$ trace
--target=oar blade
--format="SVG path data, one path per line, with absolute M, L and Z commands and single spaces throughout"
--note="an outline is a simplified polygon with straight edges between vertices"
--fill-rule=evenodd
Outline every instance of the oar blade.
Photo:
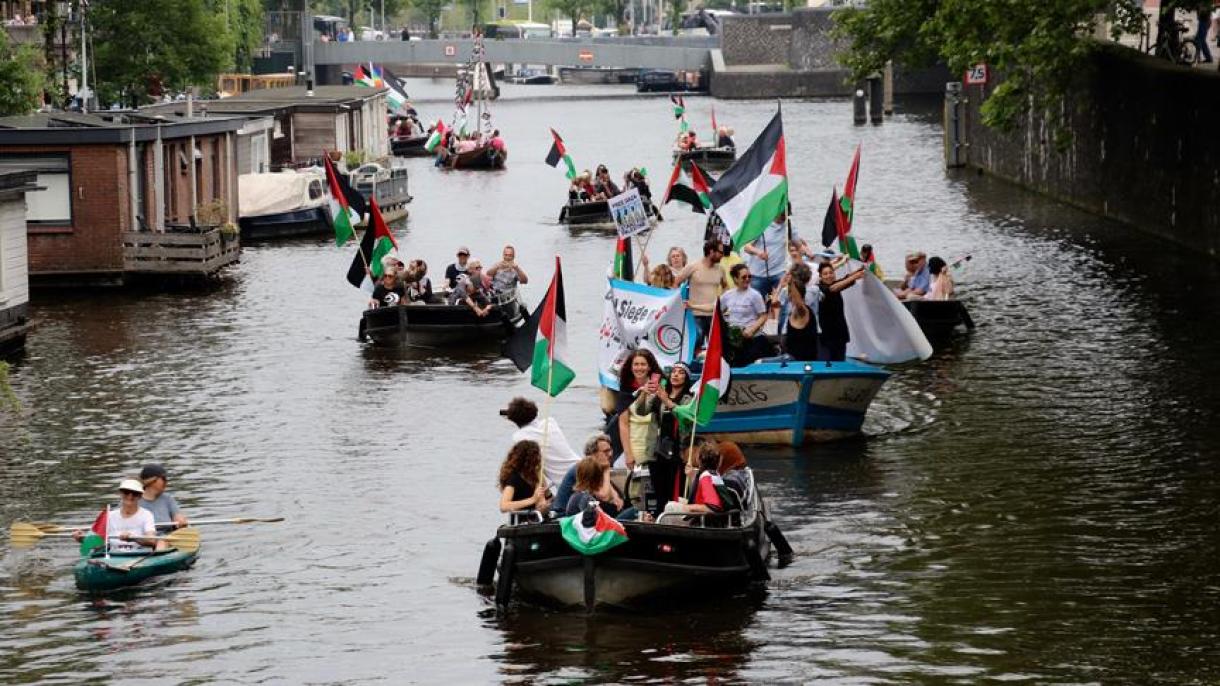
M 10 537 L 12 546 L 19 548 L 27 548 L 36 544 L 45 534 L 35 525 L 25 522 L 15 522 L 10 527 Z
M 177 530 L 164 537 L 165 542 L 171 546 L 181 551 L 189 553 L 195 552 L 200 548 L 201 542 L 199 530 L 191 527 L 181 529 Z

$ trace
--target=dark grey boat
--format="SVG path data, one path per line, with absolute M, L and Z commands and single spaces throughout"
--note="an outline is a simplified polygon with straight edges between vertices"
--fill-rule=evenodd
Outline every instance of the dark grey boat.
M 465 304 L 453 305 L 445 304 L 444 295 L 438 295 L 429 303 L 417 303 L 369 309 L 363 313 L 359 329 L 360 340 L 371 339 L 375 344 L 389 346 L 430 346 L 498 342 L 506 338 L 523 320 L 524 311 L 514 292 L 493 305 L 492 313 L 480 318 Z
M 912 314 L 927 338 L 933 342 L 951 337 L 960 326 L 970 331 L 975 328 L 974 322 L 964 304 L 958 300 L 928 300 L 915 298 L 901 301 L 907 309 Z
M 675 163 L 681 161 L 684 167 L 689 167 L 689 163 L 693 161 L 702 169 L 709 170 L 725 170 L 732 166 L 737 157 L 735 147 L 697 147 L 693 150 L 675 151 L 673 157 Z

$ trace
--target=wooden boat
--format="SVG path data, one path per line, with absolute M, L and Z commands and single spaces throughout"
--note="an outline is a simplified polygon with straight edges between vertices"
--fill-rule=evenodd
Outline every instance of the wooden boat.
M 927 338 L 932 341 L 950 338 L 960 326 L 973 331 L 975 325 L 964 303 L 958 300 L 928 300 L 916 298 L 901 301 L 908 311 L 912 314 Z
M 499 170 L 505 167 L 507 159 L 507 148 L 502 146 L 498 149 L 492 146 L 489 141 L 494 131 L 487 102 L 495 97 L 499 91 L 491 77 L 485 55 L 482 35 L 476 33 L 471 58 L 466 68 L 459 70 L 455 120 L 459 117 L 475 122 L 480 133 L 481 142 L 474 148 L 463 151 L 452 149 L 440 149 L 438 153 L 439 165 L 452 169 L 481 170 Z M 468 106 L 473 103 L 473 113 L 467 113 Z
M 505 608 L 515 591 L 524 599 L 567 607 L 635 607 L 658 600 L 704 602 L 711 591 L 718 597 L 769 580 L 768 562 L 771 552 L 771 536 L 779 536 L 774 543 L 781 552 L 788 546 L 773 526 L 769 526 L 766 509 L 747 468 L 749 487 L 741 510 L 709 515 L 662 514 L 656 523 L 623 522 L 628 541 L 598 555 L 586 556 L 574 551 L 562 537 L 559 522 L 545 521 L 536 513 L 514 513 L 507 524 L 498 528 L 495 539 L 488 543 L 478 577 L 479 584 L 490 585 L 497 570 L 495 603 Z
M 698 164 L 702 169 L 715 170 L 726 170 L 736 161 L 736 152 L 735 147 L 725 146 L 726 147 L 699 146 L 691 150 L 674 150 L 673 159 L 675 163 L 681 161 L 685 168 L 692 161 Z
M 586 224 L 613 224 L 613 219 L 609 211 L 608 201 L 602 200 L 583 202 L 570 202 L 562 207 L 559 214 L 559 222 L 571 225 Z
M 505 339 L 524 320 L 524 313 L 515 291 L 495 301 L 491 314 L 479 318 L 466 304 L 448 305 L 444 294 L 435 294 L 431 302 L 406 304 L 364 310 L 359 327 L 360 340 L 371 339 L 375 344 L 389 346 L 431 346 L 485 342 L 497 342 Z
M 391 151 L 394 156 L 403 157 L 425 157 L 433 154 L 428 151 L 424 147 L 429 137 L 429 133 L 420 135 L 404 137 L 393 137 L 390 139 Z
M 447 168 L 454 169 L 483 170 L 496 170 L 504 168 L 507 160 L 507 150 L 497 150 L 489 145 L 483 145 L 469 151 L 447 154 L 444 159 L 444 164 Z
M 186 569 L 193 565 L 198 555 L 198 550 L 189 553 L 174 549 L 152 552 L 111 552 L 108 556 L 98 551 L 87 558 L 83 558 L 75 565 L 74 572 L 77 588 L 92 592 L 103 592 L 132 586 L 152 577 L 171 573 Z
M 243 174 L 238 177 L 240 210 L 239 223 L 242 240 L 253 241 L 296 236 L 323 235 L 332 230 L 327 201 L 325 173 L 318 169 L 289 170 L 272 173 Z

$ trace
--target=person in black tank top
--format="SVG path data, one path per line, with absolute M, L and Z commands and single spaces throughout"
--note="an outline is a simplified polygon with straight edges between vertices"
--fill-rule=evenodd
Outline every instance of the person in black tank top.
M 792 264 L 788 271 L 781 280 L 781 287 L 786 288 L 790 307 L 788 315 L 788 324 L 784 339 L 784 351 L 794 359 L 800 361 L 812 361 L 817 359 L 818 332 L 815 318 L 805 299 L 805 292 L 812 275 L 811 269 L 801 261 Z
M 851 286 L 864 277 L 866 269 L 862 268 L 842 279 L 836 280 L 834 267 L 830 264 L 821 264 L 819 268 L 819 288 L 822 294 L 822 300 L 819 307 L 818 322 L 820 326 L 820 335 L 818 341 L 818 360 L 833 361 L 843 361 L 846 357 L 846 345 L 851 340 L 845 317 L 841 291 Z

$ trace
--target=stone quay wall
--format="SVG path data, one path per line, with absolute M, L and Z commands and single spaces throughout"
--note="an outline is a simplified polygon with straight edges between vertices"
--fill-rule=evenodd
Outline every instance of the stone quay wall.
M 1220 74 L 1214 70 L 1186 69 L 1120 46 L 1103 44 L 1081 74 L 1061 115 L 1071 139 L 1064 150 L 1056 146 L 1050 113 L 1036 112 L 1024 118 L 1015 131 L 1004 133 L 984 126 L 978 108 L 986 91 L 977 86 L 964 86 L 966 101 L 963 125 L 965 164 L 1090 211 L 1120 221 L 1214 257 L 1220 256 L 1220 139 L 1215 130 L 1220 107 Z

